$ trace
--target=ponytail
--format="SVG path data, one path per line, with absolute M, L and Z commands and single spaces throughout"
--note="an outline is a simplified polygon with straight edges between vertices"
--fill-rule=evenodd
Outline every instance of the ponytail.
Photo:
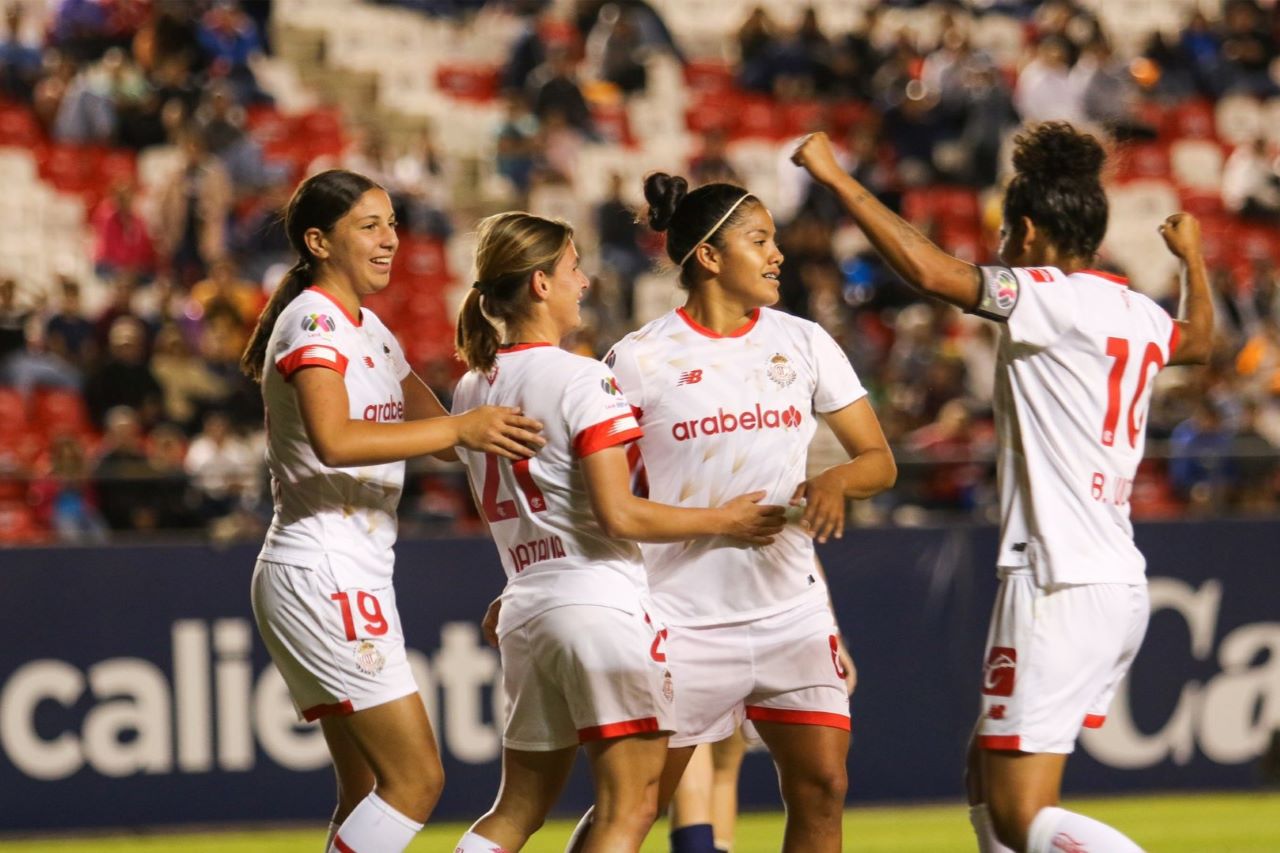
M 484 313 L 482 306 L 482 294 L 478 287 L 472 287 L 463 302 L 458 317 L 455 341 L 459 356 L 469 369 L 477 369 L 485 373 L 491 370 L 495 361 L 499 343 L 499 331 Z
M 240 361 L 241 372 L 256 382 L 261 382 L 268 343 L 279 315 L 297 296 L 311 284 L 312 274 L 309 259 L 301 259 L 288 270 L 263 309 Z

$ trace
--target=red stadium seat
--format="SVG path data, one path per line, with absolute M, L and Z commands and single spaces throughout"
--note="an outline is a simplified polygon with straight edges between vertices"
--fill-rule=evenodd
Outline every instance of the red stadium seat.
M 1118 149 L 1115 161 L 1115 179 L 1121 182 L 1151 178 L 1166 179 L 1170 173 L 1170 159 L 1168 146 L 1161 142 L 1126 145 Z
M 26 429 L 28 422 L 27 408 L 26 401 L 20 392 L 10 387 L 0 387 L 0 436 L 15 432 L 19 432 Z
M 1208 100 L 1192 99 L 1182 103 L 1173 109 L 1169 118 L 1169 126 L 1172 136 L 1179 138 L 1212 139 L 1215 137 L 1216 118 L 1214 104 Z
M 685 80 L 690 89 L 696 92 L 726 93 L 734 89 L 734 75 L 732 67 L 728 64 L 720 61 L 708 60 L 693 60 L 686 64 L 684 70 Z
M 1199 217 L 1222 215 L 1224 211 L 1220 192 L 1216 190 L 1189 188 L 1179 188 L 1179 193 L 1181 209 Z
M 867 121 L 870 113 L 868 105 L 858 101 L 841 101 L 831 107 L 829 118 L 831 130 L 834 134 L 845 135 L 851 130 Z
M 32 424 L 46 434 L 50 435 L 60 432 L 80 433 L 93 431 L 86 404 L 78 392 L 61 389 L 48 388 L 36 390 L 32 402 Z
M 24 106 L 5 104 L 0 110 L 0 146 L 8 146 L 32 149 L 44 141 L 43 133 L 31 111 Z
M 697 98 L 686 112 L 686 123 L 689 130 L 696 134 L 702 134 L 712 131 L 730 132 L 735 124 L 736 113 L 735 98 L 729 93 L 717 92 L 706 94 Z
M 46 150 L 40 166 L 41 175 L 58 190 L 70 193 L 83 193 L 91 188 L 95 179 L 95 167 L 97 160 L 97 150 L 87 146 L 61 145 L 53 145 Z
M 786 137 L 798 137 L 810 133 L 829 128 L 830 122 L 825 105 L 816 101 L 797 101 L 781 105 L 781 134 Z
M 397 273 L 415 279 L 448 279 L 449 273 L 444 242 L 433 238 L 414 235 L 404 235 L 394 259 L 393 275 Z
M 733 137 L 738 138 L 754 137 L 775 138 L 784 134 L 784 126 L 774 101 L 768 97 L 752 95 L 743 95 L 738 97 L 734 124 L 731 132 Z
M 501 69 L 498 65 L 457 64 L 443 64 L 438 68 L 436 78 L 437 86 L 443 93 L 462 100 L 489 101 L 497 97 L 500 86 Z
M 11 545 L 34 544 L 47 539 L 47 533 L 37 521 L 31 508 L 21 501 L 7 501 L 0 504 L 0 542 Z

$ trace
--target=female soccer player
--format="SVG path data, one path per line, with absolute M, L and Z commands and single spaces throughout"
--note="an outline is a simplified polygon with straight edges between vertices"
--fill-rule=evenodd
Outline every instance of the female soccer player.
M 477 281 L 460 311 L 457 346 L 470 369 L 455 391 L 454 408 L 489 403 L 518 405 L 544 425 L 547 444 L 535 459 L 510 462 L 487 452 L 460 451 L 508 577 L 496 626 L 510 711 L 504 733 L 503 774 L 497 802 L 458 843 L 457 853 L 518 851 L 544 820 L 567 780 L 579 743 L 586 748 L 595 782 L 596 819 L 583 848 L 592 851 L 637 851 L 657 814 L 658 784 L 673 723 L 672 705 L 686 687 L 673 675 L 663 647 L 665 632 L 648 614 L 645 570 L 636 541 L 669 542 L 688 548 L 713 539 L 748 551 L 768 546 L 784 527 L 784 507 L 761 504 L 763 489 L 726 501 L 725 489 L 701 509 L 680 509 L 633 496 L 626 444 L 643 433 L 608 366 L 557 348 L 562 336 L 581 325 L 579 303 L 587 289 L 569 224 L 515 211 L 490 217 L 480 224 L 476 257 Z
M 622 339 L 607 357 L 645 433 L 638 442 L 652 499 L 688 507 L 712 506 L 722 495 L 763 488 L 766 501 L 792 504 L 794 519 L 768 548 L 742 549 L 723 539 L 646 546 L 644 555 L 653 602 L 669 628 L 670 667 L 681 689 L 671 755 L 662 786 L 664 808 L 694 745 L 724 740 L 745 718 L 752 721 L 775 761 L 787 814 L 784 852 L 840 852 L 850 722 L 843 670 L 838 659 L 838 636 L 821 575 L 815 571 L 813 542 L 842 536 L 848 498 L 867 498 L 890 487 L 897 476 L 893 458 L 865 392 L 841 348 L 816 324 L 767 308 L 779 299 L 778 272 L 783 261 L 770 212 L 752 193 L 730 184 L 709 184 L 688 193 L 686 179 L 656 172 L 644 180 L 650 226 L 668 235 L 666 249 L 690 295 L 684 305 Z M 815 414 L 824 418 L 852 459 L 805 480 L 807 448 L 815 430 Z M 686 839 L 679 851 L 712 850 L 709 831 L 702 839 Z
M 902 278 L 924 292 L 1001 325 L 995 396 L 1002 523 L 997 568 L 1002 581 L 990 628 L 982 691 L 982 713 L 969 756 L 971 815 L 982 851 L 1134 851 L 1140 848 L 1109 826 L 1058 807 L 1063 769 L 1081 726 L 1100 726 L 1115 690 L 1137 652 L 1149 619 L 1144 560 L 1134 545 L 1127 500 L 1143 449 L 1152 375 L 1166 364 L 1204 363 L 1211 350 L 1213 316 L 1196 219 L 1175 213 L 1159 228 L 1169 248 L 1185 265 L 1184 321 L 1173 320 L 1149 298 L 1129 290 L 1122 278 L 1089 269 L 1106 230 L 1108 207 L 1099 176 L 1106 155 L 1098 141 L 1064 123 L 1044 123 L 1017 136 L 1013 177 L 1004 199 L 1000 266 L 977 267 L 948 255 L 885 207 L 839 167 L 824 133 L 805 138 L 792 159 L 835 193 L 883 257 Z
M 338 798 L 326 850 L 395 853 L 404 849 L 429 815 L 439 795 L 443 777 L 432 731 L 408 664 L 391 581 L 397 510 L 407 457 L 445 451 L 459 444 L 512 459 L 528 458 L 542 442 L 537 422 L 509 408 L 484 408 L 451 417 L 407 365 L 397 341 L 361 300 L 386 287 L 398 242 L 390 199 L 379 186 L 359 174 L 334 170 L 311 177 L 296 190 L 284 216 L 287 234 L 299 257 L 267 304 L 241 361 L 244 372 L 262 384 L 267 413 L 268 450 L 275 514 L 254 572 L 251 600 L 260 631 L 302 717 L 320 721 L 337 771 Z

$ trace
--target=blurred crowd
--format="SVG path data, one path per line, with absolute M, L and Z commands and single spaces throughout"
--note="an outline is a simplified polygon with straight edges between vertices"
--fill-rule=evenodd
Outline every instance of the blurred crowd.
M 155 186 L 143 186 L 135 168 L 104 186 L 90 213 L 95 273 L 109 297 L 88 300 L 90 283 L 64 277 L 49 293 L 30 294 L 13 278 L 0 283 L 0 425 L 27 423 L 0 439 L 0 538 L 93 541 L 140 532 L 184 530 L 225 540 L 258 536 L 271 511 L 263 476 L 260 396 L 236 367 L 244 342 L 289 251 L 278 215 L 295 182 L 307 172 L 336 165 L 367 173 L 390 189 L 406 232 L 440 244 L 471 227 L 442 188 L 451 165 L 426 132 L 394 148 L 378 127 L 312 121 L 307 141 L 282 126 L 253 67 L 267 51 L 270 3 L 212 0 L 62 0 L 45 19 L 18 3 L 7 3 L 0 55 L 0 96 L 35 119 L 41 140 L 135 152 L 166 151 L 173 168 Z M 496 170 L 518 205 L 543 213 L 548 186 L 572 194 L 578 161 L 587 146 L 626 143 L 599 97 L 642 98 L 654 54 L 670 56 L 691 75 L 719 74 L 718 91 L 803 115 L 810 129 L 836 126 L 848 168 L 884 202 L 913 220 L 952 251 L 979 262 L 992 258 L 1007 139 L 1021 122 L 1061 118 L 1093 127 L 1119 145 L 1161 139 L 1161 115 L 1198 99 L 1277 96 L 1280 6 L 1228 0 L 1220 19 L 1192 13 L 1177 35 L 1153 33 L 1137 55 L 1119 55 L 1098 17 L 1071 1 L 983 3 L 984 13 L 1014 17 L 1024 46 L 1012 60 L 975 48 L 963 3 L 872 3 L 858 29 L 828 33 L 812 11 L 785 25 L 761 5 L 739 23 L 724 62 L 690 57 L 655 6 L 643 0 L 581 0 L 569 16 L 537 0 L 505 2 L 525 23 L 498 75 L 504 116 L 496 132 Z M 911 524 L 938 515 L 990 518 L 994 501 L 991 403 L 995 329 L 949 308 L 921 301 L 884 268 L 832 201 L 779 162 L 777 218 L 784 252 L 782 308 L 819 322 L 843 345 L 868 388 L 903 469 L 899 487 L 872 507 L 869 517 Z M 1148 427 L 1149 453 L 1132 496 L 1136 516 L 1276 509 L 1280 436 L 1280 309 L 1275 262 L 1233 258 L 1212 269 L 1219 304 L 1219 349 L 1209 369 L 1162 373 Z M 621 177 L 615 177 L 604 200 L 586 213 L 598 247 L 598 275 L 577 347 L 598 354 L 637 324 L 636 289 L 661 258 L 661 242 L 638 222 Z M 1262 137 L 1231 152 L 1211 212 L 1271 226 L 1280 218 L 1280 187 L 1272 144 Z M 403 510 L 408 532 L 465 528 L 470 504 L 460 474 L 433 468 L 414 470 Z M 751 180 L 734 156 L 735 130 L 729 121 L 698 126 L 699 146 L 685 167 L 692 183 Z M 941 8 L 936 36 L 887 27 L 884 18 L 897 7 Z M 485 3 L 460 0 L 400 0 L 387 4 L 465 18 Z M 459 366 L 438 356 L 416 366 L 445 399 Z M 1176 286 L 1164 300 L 1176 311 Z

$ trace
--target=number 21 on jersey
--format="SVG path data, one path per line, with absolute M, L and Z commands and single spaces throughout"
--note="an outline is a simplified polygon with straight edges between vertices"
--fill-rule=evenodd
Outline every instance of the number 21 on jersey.
M 545 511 L 547 507 L 545 497 L 534 480 L 529 470 L 530 459 L 521 459 L 514 462 L 491 454 L 485 454 L 485 470 L 481 498 L 482 510 L 487 521 L 491 523 L 513 519 L 519 516 L 514 497 L 499 501 L 498 497 L 503 481 L 501 465 L 509 468 L 530 510 L 535 513 Z
M 1123 403 L 1121 386 L 1131 354 L 1131 342 L 1125 338 L 1109 337 L 1106 343 L 1106 355 L 1113 360 L 1108 379 L 1107 407 L 1102 426 L 1101 443 L 1108 448 L 1114 446 Z M 1129 448 L 1136 448 L 1138 436 L 1144 427 L 1145 415 L 1138 411 L 1153 365 L 1157 373 L 1164 363 L 1163 356 L 1158 345 L 1153 342 L 1146 342 L 1143 352 L 1134 393 L 1128 401 L 1126 423 Z

